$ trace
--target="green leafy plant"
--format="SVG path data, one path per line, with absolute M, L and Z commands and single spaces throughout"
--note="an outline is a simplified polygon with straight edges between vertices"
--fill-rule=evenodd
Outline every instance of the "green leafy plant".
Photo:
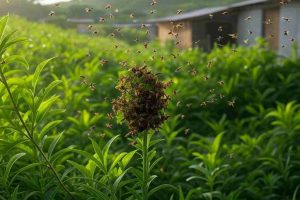
M 109 199 L 114 200 L 122 198 L 121 187 L 124 187 L 128 181 L 124 181 L 122 180 L 130 168 L 126 168 L 136 151 L 132 151 L 128 153 L 123 152 L 117 155 L 110 155 L 109 150 L 112 144 L 119 136 L 115 136 L 107 142 L 106 146 L 99 146 L 95 141 L 91 139 L 94 152 L 94 154 L 85 151 L 74 149 L 73 151 L 79 154 L 84 158 L 88 158 L 86 165 L 82 165 L 72 161 L 68 161 L 70 164 L 82 173 L 83 177 L 77 177 L 84 180 L 83 184 L 80 181 L 77 185 L 80 190 L 87 192 L 89 197 L 93 196 L 97 199 Z M 84 198 L 84 196 L 81 197 Z
M 1 62 L 0 73 L 0 80 L 6 90 L 5 99 L 3 103 L 8 106 L 6 119 L 9 125 L 7 128 L 12 129 L 21 134 L 31 142 L 35 151 L 41 155 L 40 162 L 44 162 L 46 167 L 48 167 L 59 184 L 69 197 L 73 199 L 73 196 L 64 184 L 51 161 L 51 154 L 57 142 L 55 139 L 49 148 L 48 154 L 45 153 L 43 149 L 43 144 L 45 140 L 45 135 L 50 128 L 54 128 L 59 122 L 59 121 L 50 122 L 41 127 L 42 121 L 49 112 L 49 109 L 58 98 L 59 97 L 55 95 L 48 97 L 50 91 L 60 82 L 53 82 L 47 86 L 44 90 L 38 90 L 37 86 L 39 77 L 43 69 L 50 60 L 47 60 L 38 65 L 33 75 L 31 82 L 31 88 L 21 88 L 22 84 L 21 80 L 17 80 L 13 77 L 7 79 L 8 76 L 12 75 L 12 71 L 7 71 L 7 65 L 15 60 L 15 57 L 12 56 L 4 58 Z M 0 20 L 0 56 L 1 58 L 7 48 L 19 42 L 25 41 L 23 38 L 12 38 L 14 32 L 4 35 L 5 28 L 9 17 L 7 16 Z M 19 102 L 23 101 L 30 105 L 31 110 L 21 112 Z M 13 115 L 15 115 L 19 121 L 11 120 Z M 12 106 L 11 109 L 9 104 L 5 104 L 10 101 Z M 16 154 L 20 156 L 24 154 Z M 36 129 L 40 128 L 39 131 Z M 3 181 L 6 183 L 7 180 Z
M 208 152 L 207 154 L 198 152 L 194 152 L 193 154 L 194 156 L 202 161 L 200 164 L 190 166 L 191 169 L 195 169 L 197 171 L 201 174 L 200 176 L 196 175 L 188 178 L 187 181 L 190 181 L 195 179 L 204 180 L 207 185 L 208 186 L 211 193 L 211 195 L 218 195 L 218 192 L 214 190 L 216 189 L 215 186 L 217 184 L 217 180 L 219 176 L 220 176 L 227 170 L 229 166 L 226 164 L 221 164 L 222 160 L 218 157 L 219 153 L 219 150 L 221 146 L 221 141 L 223 134 L 224 133 L 219 133 L 216 137 L 212 142 L 211 144 L 208 144 L 208 146 L 203 146 L 205 145 L 200 143 L 201 147 L 207 150 Z

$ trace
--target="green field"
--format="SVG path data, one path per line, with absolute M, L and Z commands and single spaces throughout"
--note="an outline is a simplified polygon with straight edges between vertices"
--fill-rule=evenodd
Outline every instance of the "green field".
M 117 38 L 83 35 L 78 35 L 74 30 L 64 30 L 51 25 L 30 22 L 20 17 L 10 16 L 8 22 L 5 16 L 0 22 L 0 152 L 0 199 L 7 200 L 23 199 L 44 200 L 74 199 L 121 200 L 170 200 L 296 200 L 300 198 L 300 136 L 300 59 L 295 55 L 284 58 L 268 50 L 265 41 L 258 39 L 257 45 L 250 48 L 238 47 L 234 53 L 231 47 L 215 48 L 211 53 L 205 53 L 198 49 L 178 50 L 175 45 L 170 43 L 163 47 L 157 42 L 153 41 L 145 47 L 142 41 L 136 44 L 130 44 Z M 119 112 L 112 118 L 112 101 L 121 95 L 115 87 L 120 83 L 119 78 L 131 72 L 131 67 L 147 67 L 160 81 L 173 83 L 165 91 L 170 98 L 167 108 L 162 111 L 171 117 L 155 130 L 147 130 L 130 137 L 126 137 L 129 131 L 128 125 Z M 144 82 L 128 80 L 135 89 L 150 91 L 154 90 Z

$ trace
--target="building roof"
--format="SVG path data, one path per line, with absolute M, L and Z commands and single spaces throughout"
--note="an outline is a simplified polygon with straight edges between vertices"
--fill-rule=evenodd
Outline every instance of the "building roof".
M 121 28 L 126 27 L 130 28 L 141 27 L 142 23 L 113 23 L 112 25 L 113 27 L 117 27 Z M 148 24 L 143 24 L 144 26 L 149 27 L 153 24 L 146 23 Z
M 86 24 L 94 23 L 96 21 L 94 19 L 86 18 L 85 19 L 79 18 L 69 18 L 68 17 L 67 22 L 73 23 Z
M 178 21 L 180 20 L 192 18 L 199 17 L 211 14 L 212 13 L 221 12 L 227 9 L 229 7 L 225 7 L 225 6 L 223 7 L 219 7 L 205 8 L 188 12 L 178 15 L 171 16 L 155 19 L 148 20 L 148 22 L 155 22 L 172 21 Z
M 269 0 L 248 0 L 244 1 L 230 5 L 229 7 L 231 8 L 235 8 L 242 7 L 246 6 L 259 4 L 271 1 Z
M 178 21 L 193 18 L 197 18 L 207 16 L 210 14 L 216 13 L 224 11 L 231 9 L 238 8 L 246 6 L 254 5 L 264 3 L 269 1 L 271 0 L 249 0 L 238 3 L 232 4 L 227 6 L 215 7 L 205 8 L 188 12 L 178 15 L 171 16 L 155 19 L 148 20 L 147 22 L 151 23 L 158 22 L 174 21 Z

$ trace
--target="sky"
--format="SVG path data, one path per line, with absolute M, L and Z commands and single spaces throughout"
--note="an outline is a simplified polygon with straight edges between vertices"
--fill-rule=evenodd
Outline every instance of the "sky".
M 40 0 L 38 1 L 42 4 L 51 4 L 61 2 L 65 2 L 63 1 L 67 2 L 65 1 L 71 1 L 69 0 Z

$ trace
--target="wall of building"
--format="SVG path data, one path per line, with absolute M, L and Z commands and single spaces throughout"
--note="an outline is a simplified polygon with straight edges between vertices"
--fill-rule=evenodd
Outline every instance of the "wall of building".
M 192 33 L 193 47 L 197 47 L 201 48 L 206 51 L 210 50 L 209 38 L 207 38 L 206 31 L 206 27 L 205 27 L 207 22 L 204 20 L 195 20 L 193 21 L 192 22 Z
M 88 25 L 86 24 L 77 24 L 77 31 L 80 33 L 90 33 L 89 28 L 88 30 Z
M 257 37 L 263 37 L 263 21 L 264 23 L 263 15 L 263 9 L 258 7 L 255 7 L 251 8 L 247 7 L 246 9 L 240 11 L 238 18 L 237 28 L 238 36 L 237 42 L 239 45 L 250 46 L 254 45 Z M 248 20 L 244 20 L 251 15 L 252 19 Z M 252 35 L 249 34 L 249 30 L 252 31 Z M 248 40 L 248 44 L 247 44 L 243 41 Z
M 224 42 L 224 45 L 229 43 L 231 44 L 235 44 L 236 40 L 231 38 L 229 35 L 237 32 L 237 18 L 236 13 L 232 13 L 231 15 L 225 16 L 220 14 L 216 14 L 213 19 L 206 18 L 202 18 L 196 19 L 191 21 L 192 27 L 193 45 L 194 47 L 198 47 L 202 49 L 207 52 L 211 51 L 214 46 L 216 43 L 223 44 Z M 222 41 L 217 41 L 218 36 L 222 37 Z M 222 27 L 223 31 L 218 31 L 219 27 Z
M 180 48 L 188 48 L 192 47 L 193 44 L 192 39 L 192 27 L 190 22 L 188 21 L 184 21 L 186 22 L 176 22 L 176 24 L 182 23 L 183 25 L 183 27 L 179 30 L 175 30 L 174 32 L 178 33 L 178 41 L 180 42 L 179 45 Z M 172 30 L 174 30 L 173 25 L 169 22 L 163 22 L 158 24 L 158 36 L 159 40 L 163 43 L 167 42 L 169 40 L 175 40 L 175 39 L 174 35 L 170 35 L 169 32 Z
M 286 56 L 290 56 L 292 49 L 292 44 L 291 39 L 293 38 L 295 39 L 295 43 L 298 43 L 299 48 L 300 46 L 300 1 L 296 1 L 298 2 L 291 2 L 285 6 L 281 6 L 280 13 L 280 30 L 279 45 L 280 43 L 279 50 L 279 54 Z M 281 18 L 284 17 L 289 18 L 292 20 L 288 22 Z M 289 31 L 289 35 L 285 37 L 284 32 L 284 30 Z M 300 55 L 300 51 L 298 48 L 298 55 Z
M 172 28 L 172 25 L 168 22 L 162 22 L 157 25 L 158 29 L 158 34 L 157 34 L 159 39 L 161 43 L 165 43 L 167 41 L 172 39 L 172 36 L 168 34 Z
M 156 38 L 158 34 L 158 28 L 155 24 L 151 24 L 148 29 L 149 31 L 149 39 L 152 40 L 156 39 Z

